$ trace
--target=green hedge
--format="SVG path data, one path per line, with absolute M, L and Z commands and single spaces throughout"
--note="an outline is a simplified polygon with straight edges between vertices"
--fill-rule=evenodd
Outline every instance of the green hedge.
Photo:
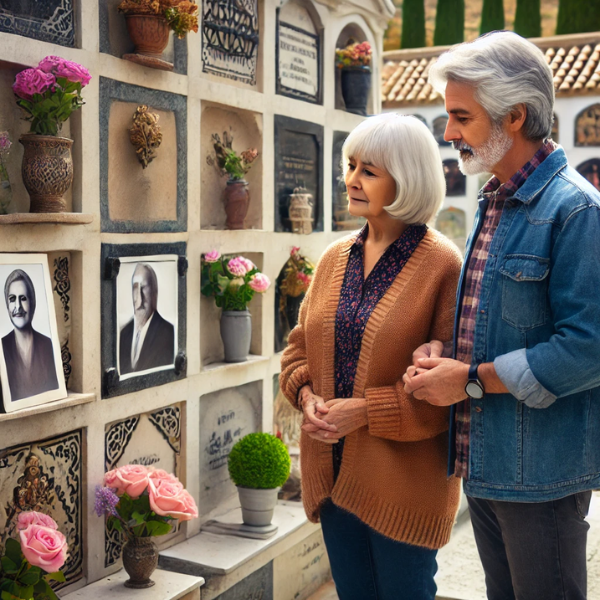
M 228 460 L 228 466 L 231 479 L 238 486 L 259 489 L 270 489 L 282 486 L 288 479 L 290 472 L 291 462 L 287 448 L 281 440 L 272 434 L 258 432 L 249 434 L 242 438 L 232 447 Z

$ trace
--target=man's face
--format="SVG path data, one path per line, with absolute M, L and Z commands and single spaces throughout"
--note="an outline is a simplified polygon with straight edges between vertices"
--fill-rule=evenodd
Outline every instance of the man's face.
M 9 287 L 7 300 L 9 316 L 14 327 L 18 329 L 22 329 L 30 325 L 33 316 L 31 312 L 31 301 L 27 287 L 24 281 L 20 280 L 12 283 Z
M 154 291 L 152 288 L 152 281 L 149 273 L 147 269 L 142 267 L 137 267 L 132 278 L 132 290 L 135 320 L 138 327 L 142 327 L 151 316 L 154 311 Z
M 472 175 L 488 172 L 494 172 L 494 167 L 501 161 L 512 146 L 513 141 L 501 125 L 494 124 L 485 110 L 475 99 L 475 90 L 471 85 L 448 81 L 445 94 L 445 104 L 449 117 L 444 137 L 446 141 L 453 143 L 454 148 L 460 150 L 459 166 L 461 171 L 466 175 Z

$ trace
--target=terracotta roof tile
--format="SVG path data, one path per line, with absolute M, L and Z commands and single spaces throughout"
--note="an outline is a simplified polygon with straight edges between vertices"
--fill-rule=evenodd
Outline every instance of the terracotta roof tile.
M 591 93 L 600 93 L 600 32 L 593 33 L 531 39 L 543 51 L 552 71 L 555 88 L 558 97 Z M 385 64 L 382 70 L 382 102 L 386 107 L 406 105 L 441 104 L 442 98 L 427 81 L 429 70 L 441 53 L 449 47 L 439 47 L 400 51 L 393 51 L 384 53 Z

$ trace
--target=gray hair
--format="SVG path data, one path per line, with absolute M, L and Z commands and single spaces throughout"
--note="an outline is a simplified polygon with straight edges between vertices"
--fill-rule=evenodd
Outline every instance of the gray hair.
M 23 281 L 27 290 L 29 305 L 29 311 L 32 318 L 36 308 L 36 298 L 35 289 L 32 280 L 26 272 L 20 269 L 14 269 L 8 276 L 5 282 L 4 290 L 5 300 L 7 307 L 9 303 L 8 300 L 10 286 L 15 282 L 19 281 Z
M 425 124 L 415 117 L 389 112 L 367 118 L 350 133 L 345 142 L 342 149 L 344 177 L 348 171 L 348 159 L 354 158 L 371 164 L 388 172 L 396 182 L 396 197 L 393 203 L 385 208 L 391 216 L 400 220 L 407 224 L 422 224 L 431 220 L 440 208 L 445 196 L 446 184 L 438 146 L 433 136 Z
M 499 124 L 519 104 L 524 104 L 528 110 L 522 131 L 527 139 L 537 141 L 549 137 L 552 128 L 554 100 L 555 96 L 552 72 L 541 50 L 533 44 L 515 33 L 503 31 L 485 35 L 472 42 L 460 44 L 441 55 L 429 71 L 429 82 L 439 93 L 444 94 L 447 82 L 451 81 L 470 85 L 475 88 L 475 98 L 482 106 L 495 124 Z

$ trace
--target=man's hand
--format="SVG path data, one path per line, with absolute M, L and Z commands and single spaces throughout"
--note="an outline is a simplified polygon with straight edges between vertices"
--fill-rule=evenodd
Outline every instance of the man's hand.
M 407 372 L 411 378 L 415 375 L 417 367 L 419 367 L 418 361 L 423 358 L 438 358 L 442 357 L 444 349 L 444 344 L 438 340 L 434 340 L 421 345 L 414 351 L 412 357 L 413 365 L 407 369 Z
M 464 389 L 468 379 L 469 365 L 449 358 L 419 358 L 417 362 L 418 372 L 414 374 L 415 367 L 409 367 L 403 378 L 405 391 L 416 398 L 438 406 L 446 406 L 458 403 L 467 397 Z M 413 371 L 413 375 L 409 374 L 409 370 Z
M 347 399 L 334 399 L 325 403 L 329 411 L 326 415 L 321 417 L 322 421 L 335 428 L 335 430 L 330 430 L 324 429 L 316 425 L 312 422 L 306 422 L 302 425 L 302 429 L 311 437 L 320 441 L 331 444 L 337 443 L 339 439 L 368 424 L 367 409 L 367 404 L 365 398 L 349 398 Z
M 314 394 L 310 385 L 305 385 L 299 390 L 299 395 L 304 416 L 305 422 L 309 423 L 317 429 L 322 429 L 334 432 L 336 431 L 335 425 L 328 423 L 323 420 L 323 416 L 327 414 L 330 410 L 323 398 Z

